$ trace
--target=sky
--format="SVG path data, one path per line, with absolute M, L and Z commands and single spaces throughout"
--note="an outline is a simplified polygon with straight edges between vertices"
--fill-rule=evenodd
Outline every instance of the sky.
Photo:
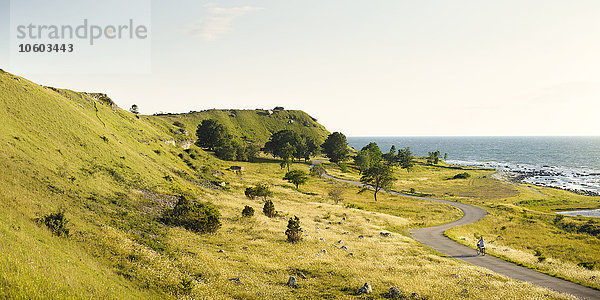
M 123 109 L 136 103 L 144 115 L 159 112 L 183 112 L 215 108 L 272 108 L 276 106 L 303 110 L 315 117 L 331 131 L 340 131 L 349 136 L 433 136 L 600 135 L 600 124 L 597 120 L 600 102 L 600 1 L 432 1 L 428 0 L 410 1 L 391 0 L 365 1 L 334 0 L 270 1 L 154 1 L 148 2 L 151 24 L 149 70 L 132 70 L 131 74 L 110 71 L 111 64 L 103 63 L 109 70 L 95 73 L 93 68 L 77 71 L 81 61 L 65 59 L 61 64 L 64 71 L 43 69 L 42 64 L 11 60 L 7 42 L 0 42 L 0 68 L 42 84 L 80 91 L 105 92 Z M 8 0 L 0 0 L 0 40 L 11 40 L 14 29 L 7 20 L 11 18 Z M 140 8 L 121 4 L 111 7 L 124 13 Z M 120 65 L 118 52 L 111 52 L 102 58 L 114 59 L 116 71 Z M 33 19 L 45 13 L 44 7 L 30 12 Z M 41 7 L 50 1 L 37 1 Z

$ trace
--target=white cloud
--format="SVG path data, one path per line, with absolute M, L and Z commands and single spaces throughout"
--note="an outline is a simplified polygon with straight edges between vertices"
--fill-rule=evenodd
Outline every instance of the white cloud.
M 207 5 L 208 11 L 208 15 L 205 19 L 190 25 L 189 31 L 192 36 L 200 37 L 205 40 L 215 40 L 218 36 L 223 35 L 232 31 L 232 25 L 234 20 L 250 12 L 262 10 L 262 8 L 249 6 L 225 8 L 221 7 L 216 7 L 212 5 Z

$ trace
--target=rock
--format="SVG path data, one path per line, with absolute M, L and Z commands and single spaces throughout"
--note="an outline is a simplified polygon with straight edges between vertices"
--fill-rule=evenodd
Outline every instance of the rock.
M 222 249 L 217 252 L 221 253 L 225 253 L 226 252 Z
M 355 255 L 352 253 L 348 253 L 348 256 L 352 257 Z
M 417 293 L 411 293 L 411 298 L 418 298 L 420 295 Z
M 365 237 L 363 235 L 359 235 L 359 236 L 357 237 L 361 239 Z
M 344 235 L 349 234 L 349 232 L 345 232 L 343 233 Z
M 237 278 L 229 278 L 228 280 L 235 283 L 239 283 L 237 284 L 241 283 L 241 281 L 239 277 L 235 277 Z
M 596 278 L 595 274 L 594 276 L 591 276 L 590 278 L 591 280 L 595 280 Z
M 346 217 L 343 217 L 342 220 L 345 221 L 346 221 Z
M 342 242 L 342 240 L 337 241 L 338 244 L 341 244 Z
M 340 249 L 344 250 L 348 250 L 348 247 L 344 245 L 344 247 L 343 245 Z
M 290 276 L 288 280 L 287 284 L 289 287 L 296 288 L 297 286 L 296 278 L 294 276 Z
M 402 295 L 401 291 L 396 287 L 394 286 L 389 289 L 388 294 L 389 298 L 396 299 L 400 298 Z
M 324 242 L 325 240 L 322 238 L 319 239 L 319 240 Z
M 319 251 L 322 253 L 327 254 L 328 253 L 327 250 L 323 249 Z
M 380 232 L 380 235 L 384 237 L 391 237 L 391 233 L 387 232 Z
M 358 289 L 358 293 L 361 294 L 368 294 L 372 293 L 372 289 L 370 284 L 369 283 L 365 283 L 362 287 Z
M 241 249 L 246 250 L 250 249 L 248 248 L 250 247 L 245 246 Z
M 366 219 L 367 222 L 371 222 L 371 220 L 370 219 Z

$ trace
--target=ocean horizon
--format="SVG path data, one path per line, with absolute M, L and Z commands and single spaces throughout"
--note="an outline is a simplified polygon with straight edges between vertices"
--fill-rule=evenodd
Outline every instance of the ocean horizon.
M 526 175 L 524 181 L 533 184 L 595 194 L 600 194 L 600 136 L 396 136 L 380 137 L 356 136 L 347 138 L 349 145 L 358 151 L 370 142 L 376 142 L 383 153 L 388 152 L 391 146 L 395 145 L 397 149 L 409 147 L 415 156 L 427 156 L 429 152 L 440 151 L 442 159 L 447 153 L 447 163 L 459 165 L 484 167 Z

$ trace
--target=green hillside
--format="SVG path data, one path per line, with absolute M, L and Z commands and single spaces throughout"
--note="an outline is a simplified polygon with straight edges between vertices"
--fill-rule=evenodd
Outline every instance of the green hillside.
M 184 143 L 192 137 L 178 134 L 173 122 L 180 121 L 190 130 L 203 118 L 217 118 L 242 137 L 262 142 L 275 130 L 290 128 L 324 137 L 327 131 L 302 112 L 287 110 L 264 116 L 261 111 L 237 111 L 233 118 L 228 111 L 212 111 L 170 116 L 137 116 L 119 108 L 105 95 L 45 87 L 0 70 L 0 262 L 0 299 L 250 299 L 331 298 L 354 299 L 358 288 L 368 281 L 373 287 L 372 298 L 383 298 L 391 286 L 397 287 L 404 296 L 416 295 L 415 299 L 486 298 L 500 299 L 537 298 L 570 298 L 551 291 L 513 280 L 432 252 L 404 234 L 410 228 L 441 224 L 460 218 L 461 210 L 443 204 L 391 195 L 381 195 L 381 205 L 374 205 L 369 193 L 358 194 L 359 188 L 342 184 L 345 200 L 340 204 L 334 203 L 327 194 L 336 184 L 326 179 L 314 177 L 298 189 L 282 179 L 285 173 L 277 160 L 262 159 L 260 163 L 222 161 L 194 146 Z M 167 226 L 161 218 L 164 212 L 174 207 L 180 196 L 199 203 L 210 202 L 220 211 L 222 226 L 215 234 L 200 234 L 175 226 Z M 268 184 L 278 216 L 271 219 L 262 214 L 263 200 L 245 198 L 245 188 L 258 184 Z M 37 219 L 64 210 L 69 231 L 68 237 L 55 235 Z M 303 241 L 295 244 L 286 243 L 285 233 L 288 218 L 299 216 L 303 230 Z M 241 218 L 243 206 L 252 206 L 256 213 L 252 218 Z M 228 170 L 233 165 L 245 167 L 244 174 L 237 174 Z M 308 163 L 293 163 L 293 168 L 309 171 Z M 285 284 L 294 275 L 299 282 L 295 288 Z
M 295 110 L 216 110 L 215 109 L 196 112 L 192 112 L 185 114 L 170 114 L 154 116 L 150 117 L 150 120 L 161 120 L 168 124 L 172 124 L 178 122 L 185 124 L 185 128 L 189 131 L 188 135 L 183 135 L 182 138 L 193 136 L 198 125 L 202 120 L 209 119 L 215 119 L 225 125 L 230 133 L 251 142 L 263 144 L 269 139 L 272 134 L 281 130 L 288 129 L 293 130 L 304 135 L 315 138 L 320 142 L 324 141 L 329 132 L 313 118 L 303 111 Z

